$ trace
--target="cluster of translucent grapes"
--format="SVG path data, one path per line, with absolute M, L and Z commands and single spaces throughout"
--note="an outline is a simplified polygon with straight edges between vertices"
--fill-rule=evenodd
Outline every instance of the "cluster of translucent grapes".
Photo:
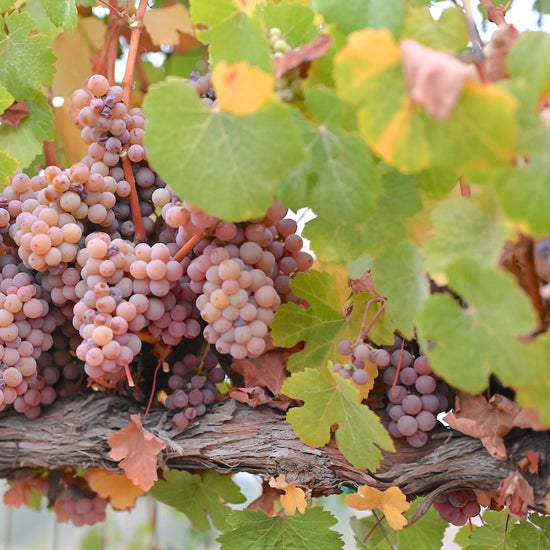
M 449 387 L 442 381 L 437 379 L 430 366 L 427 356 L 420 354 L 415 358 L 409 351 L 400 347 L 401 342 L 397 341 L 398 347 L 377 350 L 372 356 L 372 360 L 382 372 L 380 376 L 387 389 L 386 394 L 389 402 L 386 410 L 391 420 L 388 426 L 389 433 L 395 438 L 406 437 L 408 443 L 414 447 L 422 447 L 428 442 L 428 434 L 437 424 L 436 414 L 448 410 Z
M 143 140 L 145 120 L 142 109 L 136 108 L 128 110 L 123 101 L 123 89 L 119 86 L 110 86 L 105 76 L 95 74 L 87 81 L 87 89 L 79 89 L 72 94 L 72 104 L 78 111 L 78 120 L 82 128 L 81 135 L 82 141 L 89 145 L 88 156 L 108 167 L 117 165 L 121 155 L 127 155 L 132 162 L 139 162 L 145 159 L 145 150 L 143 146 Z
M 365 386 L 370 380 L 369 373 L 365 369 L 367 360 L 372 362 L 371 356 L 374 351 L 370 347 L 363 343 L 353 346 L 349 340 L 341 340 L 337 346 L 338 352 L 343 355 L 349 357 L 349 360 L 345 362 L 336 362 L 333 367 L 334 371 L 344 378 L 353 380 L 354 383 L 359 386 Z
M 447 522 L 457 526 L 462 526 L 471 518 L 476 516 L 480 513 L 481 509 L 474 491 L 467 489 L 462 489 L 443 493 L 435 499 L 433 506 L 437 511 L 442 519 Z
M 16 411 L 23 413 L 31 419 L 39 415 L 42 406 L 52 403 L 55 398 L 55 393 L 52 388 L 53 382 L 38 371 L 38 360 L 42 353 L 50 349 L 53 343 L 52 333 L 57 325 L 56 318 L 49 311 L 48 301 L 43 298 L 42 288 L 35 281 L 31 273 L 25 272 L 23 267 L 13 256 L 6 254 L 0 258 L 3 265 L 0 274 L 0 410 L 11 404 Z
M 203 332 L 205 339 L 216 346 L 218 353 L 229 354 L 236 358 L 254 357 L 263 353 L 266 347 L 265 336 L 279 306 L 282 302 L 299 301 L 288 283 L 299 272 L 308 270 L 313 262 L 312 256 L 302 250 L 302 238 L 295 234 L 297 227 L 293 220 L 285 218 L 287 210 L 276 200 L 264 218 L 255 220 L 246 225 L 234 224 L 227 233 L 224 243 L 219 237 L 219 225 L 215 219 L 211 220 L 209 226 L 214 235 L 201 240 L 193 250 L 196 256 L 187 266 L 186 272 L 190 280 L 190 289 L 199 294 L 196 303 L 203 320 L 208 323 Z M 176 209 L 184 213 L 184 206 L 165 205 L 163 212 L 168 224 L 174 223 L 172 213 Z
M 94 493 L 83 493 L 77 489 L 69 488 L 65 488 L 61 490 L 54 503 L 52 509 L 56 515 L 56 518 L 59 523 L 72 522 L 75 526 L 92 525 L 105 520 L 107 501 Z
M 208 405 L 214 403 L 217 391 L 216 385 L 224 380 L 225 372 L 219 363 L 218 357 L 213 353 L 208 353 L 202 357 L 192 353 L 187 353 L 182 360 L 174 363 L 171 368 L 171 373 L 167 381 L 168 395 L 165 401 L 166 408 L 178 411 L 172 418 L 172 424 L 177 428 L 182 430 L 187 428 L 191 420 L 204 414 Z
M 300 67 L 289 70 L 281 77 L 276 79 L 275 86 L 275 92 L 282 101 L 289 102 L 296 101 L 303 98 L 302 84 L 304 79 L 300 72 Z M 292 50 L 280 28 L 274 27 L 269 30 L 269 40 L 272 56 L 275 59 L 281 57 L 286 53 Z

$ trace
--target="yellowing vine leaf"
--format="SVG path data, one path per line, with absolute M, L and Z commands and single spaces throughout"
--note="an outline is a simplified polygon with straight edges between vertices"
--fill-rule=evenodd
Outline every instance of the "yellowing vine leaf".
M 275 97 L 274 90 L 275 80 L 273 75 L 266 73 L 257 67 L 250 66 L 245 60 L 229 66 L 224 60 L 217 64 L 212 73 L 211 79 L 215 89 L 218 105 L 223 109 L 235 114 L 249 114 L 258 110 L 266 101 Z
M 410 503 L 407 502 L 406 497 L 399 488 L 395 486 L 383 491 L 364 485 L 358 488 L 358 493 L 346 495 L 345 500 L 347 505 L 358 510 L 370 510 L 378 508 L 384 513 L 386 519 L 391 527 L 396 530 L 400 530 L 407 525 L 407 520 L 403 517 L 402 513 L 410 508 Z
M 269 481 L 269 485 L 273 488 L 284 491 L 284 494 L 280 497 L 281 504 L 287 513 L 291 515 L 294 515 L 296 508 L 304 515 L 307 505 L 304 491 L 296 486 L 298 482 L 287 482 L 285 474 L 281 474 L 276 478 L 272 477 Z
M 93 468 L 86 471 L 85 477 L 87 482 L 91 489 L 97 493 L 101 498 L 108 499 L 112 507 L 117 510 L 128 510 L 133 508 L 137 498 L 146 492 L 136 485 L 125 475 L 119 474 L 100 468 Z
M 120 461 L 119 466 L 124 470 L 127 477 L 136 485 L 145 491 L 149 490 L 157 479 L 157 454 L 166 447 L 166 443 L 145 429 L 142 424 L 140 414 L 133 414 L 128 426 L 110 436 L 107 441 L 111 448 L 109 455 L 112 459 Z
M 331 435 L 331 429 L 335 424 L 335 440 L 340 450 L 351 464 L 359 468 L 367 468 L 373 471 L 377 469 L 382 457 L 380 449 L 393 450 L 393 444 L 389 435 L 382 425 L 377 415 L 366 406 L 361 404 L 361 397 L 358 390 L 349 381 L 337 375 L 327 374 L 327 377 L 318 370 L 308 369 L 303 372 L 296 373 L 286 380 L 283 386 L 283 392 L 290 397 L 304 401 L 304 406 L 290 409 L 287 414 L 287 419 L 298 436 L 308 445 L 323 446 L 329 442 Z
M 172 46 L 177 44 L 180 38 L 179 33 L 189 34 L 194 36 L 194 28 L 187 9 L 181 4 L 174 4 L 174 5 L 146 11 L 144 17 L 144 26 L 152 41 L 156 45 L 167 45 Z
M 403 173 L 413 173 L 432 167 L 459 168 L 466 173 L 478 174 L 480 170 L 493 170 L 498 163 L 509 163 L 514 157 L 518 129 L 515 113 L 518 101 L 511 94 L 493 85 L 480 85 L 467 81 L 459 98 L 452 96 L 468 77 L 465 70 L 451 67 L 454 82 L 446 92 L 448 97 L 439 105 L 439 99 L 429 96 L 426 85 L 416 86 L 424 79 L 419 73 L 414 81 L 411 73 L 419 65 L 411 62 L 410 41 L 405 43 L 405 50 L 410 60 L 404 67 L 401 49 L 388 30 L 365 29 L 351 34 L 346 45 L 335 58 L 335 79 L 339 95 L 358 106 L 358 121 L 361 134 L 376 153 Z M 442 56 L 442 52 L 433 51 L 432 64 Z M 409 75 L 407 85 L 403 70 Z M 446 120 L 433 119 L 433 114 Z M 409 97 L 409 87 L 415 93 Z M 428 112 L 422 105 L 429 107 Z

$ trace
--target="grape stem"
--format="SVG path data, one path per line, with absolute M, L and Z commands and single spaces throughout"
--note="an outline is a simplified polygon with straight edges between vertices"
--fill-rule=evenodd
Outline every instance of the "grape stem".
M 124 364 L 124 368 L 128 383 L 130 387 L 135 387 L 135 383 L 131 374 L 128 364 Z
M 131 162 L 127 155 L 122 158 L 122 162 L 125 178 L 128 182 L 130 186 L 130 206 L 135 233 L 135 242 L 144 242 L 146 239 L 145 231 L 143 227 L 138 197 Z
M 396 385 L 399 378 L 401 368 L 402 364 L 403 354 L 405 342 L 405 338 L 403 338 L 401 344 L 400 354 L 398 364 L 396 368 L 396 371 L 392 386 L 392 391 L 395 390 Z
M 371 330 L 377 320 L 380 316 L 385 310 L 385 303 L 382 297 L 376 296 L 378 297 L 373 298 L 366 303 L 361 325 L 361 330 L 359 331 L 359 335 L 355 343 L 357 345 L 366 339 L 370 330 Z M 381 302 L 382 304 L 379 310 L 374 314 L 373 318 L 368 325 L 365 327 L 367 320 L 369 309 L 371 305 L 376 302 Z
M 196 233 L 190 237 L 178 251 L 174 256 L 173 260 L 179 261 L 183 260 L 183 259 L 204 237 L 204 235 L 201 231 L 200 233 Z
M 143 422 L 146 419 L 152 405 L 152 402 L 155 394 L 156 388 L 157 377 L 160 366 L 161 368 L 162 361 L 159 359 L 153 376 L 151 392 L 147 406 L 143 416 Z

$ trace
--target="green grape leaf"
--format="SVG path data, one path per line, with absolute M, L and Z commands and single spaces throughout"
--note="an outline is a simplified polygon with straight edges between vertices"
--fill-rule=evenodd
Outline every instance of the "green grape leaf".
M 511 78 L 518 77 L 524 77 L 529 83 L 531 89 L 536 93 L 538 97 L 550 88 L 550 67 L 544 61 L 550 54 L 550 37 L 548 34 L 539 32 L 526 32 L 521 34 L 511 50 L 506 57 L 506 68 Z
M 301 298 L 308 302 L 310 308 L 306 310 L 293 303 L 284 304 L 280 306 L 271 325 L 273 340 L 275 345 L 289 348 L 302 341 L 306 342 L 305 349 L 290 356 L 287 366 L 288 372 L 294 372 L 308 368 L 319 368 L 335 357 L 335 352 L 338 339 L 344 337 L 346 326 L 346 321 L 344 307 L 350 291 L 346 281 L 339 281 L 336 277 L 326 272 L 313 270 L 307 273 L 298 274 L 290 283 L 293 291 Z
M 266 28 L 270 29 L 274 27 L 279 28 L 282 32 L 287 42 L 291 47 L 295 48 L 313 41 L 319 34 L 319 29 L 314 23 L 315 14 L 311 8 L 302 4 L 284 0 L 278 4 L 268 3 L 263 10 L 262 15 Z
M 333 124 L 337 125 L 350 132 L 357 130 L 356 118 L 355 111 L 351 105 L 338 96 L 335 90 L 322 85 L 319 85 L 306 89 L 304 94 L 307 107 L 314 113 L 320 122 L 328 125 Z
M 192 0 L 190 10 L 191 18 L 197 29 L 197 38 L 202 42 L 209 45 L 209 53 L 211 61 L 215 64 L 223 59 L 229 64 L 241 61 L 246 61 L 251 65 L 257 66 L 266 72 L 272 72 L 273 65 L 267 38 L 264 33 L 260 19 L 257 14 L 247 12 L 247 3 L 236 0 L 217 0 L 213 3 L 209 0 Z
M 339 449 L 354 467 L 376 471 L 383 456 L 379 448 L 390 451 L 394 450 L 391 438 L 381 423 L 379 417 L 366 406 L 361 404 L 359 392 L 350 381 L 339 376 L 327 373 L 328 377 L 318 370 L 307 369 L 303 372 L 296 373 L 285 380 L 281 391 L 287 396 L 304 401 L 304 406 L 292 408 L 287 412 L 287 420 L 300 439 L 308 445 L 320 447 L 326 445 L 331 439 L 331 427 L 336 423 L 335 439 Z
M 518 372 L 522 370 L 529 347 L 517 339 L 534 331 L 536 327 L 536 318 L 528 299 L 515 282 L 510 274 L 493 267 L 486 267 L 470 259 L 464 259 L 447 267 L 449 286 L 466 303 L 464 308 L 448 294 L 435 294 L 426 300 L 418 318 L 418 331 L 421 344 L 426 351 L 433 369 L 451 385 L 472 393 L 480 393 L 487 385 L 488 376 L 493 372 L 505 383 L 515 386 L 518 379 Z
M 550 165 L 550 160 L 533 158 L 531 163 L 524 163 L 509 170 L 508 175 L 498 187 L 498 192 L 503 208 L 511 218 L 527 226 L 534 236 L 546 236 L 550 231 L 550 220 L 547 212 L 550 207 L 550 192 L 547 179 Z
M 422 200 L 414 178 L 400 173 L 387 166 L 382 166 L 381 172 L 383 191 L 379 198 L 376 208 L 369 218 L 365 221 L 365 233 L 368 239 L 363 250 L 376 257 L 385 250 L 393 248 L 407 236 L 407 219 L 421 211 L 422 207 Z
M 367 27 L 376 28 L 386 27 L 396 36 L 399 36 L 400 32 L 404 25 L 406 14 L 406 4 L 401 0 L 348 0 L 343 10 L 341 0 L 310 0 L 310 5 L 323 15 L 326 22 L 337 26 L 347 34 L 359 29 Z
M 505 510 L 501 512 L 483 512 L 484 526 L 475 527 L 473 532 L 469 536 L 467 545 L 463 550 L 508 550 L 517 549 L 516 545 L 511 536 L 511 529 L 507 528 L 506 524 L 507 518 L 507 514 Z
M 457 53 L 466 47 L 470 39 L 465 18 L 461 8 L 457 7 L 452 7 L 447 9 L 443 12 L 438 20 L 435 21 L 427 5 L 421 7 L 410 7 L 405 23 L 405 27 L 403 31 L 403 36 L 414 39 L 432 48 Z
M 0 125 L 0 150 L 20 162 L 23 169 L 29 166 L 36 156 L 42 152 L 43 141 L 53 139 L 53 116 L 46 97 L 40 92 L 28 92 L 25 99 L 29 109 L 29 114 L 19 122 L 15 128 L 6 124 Z M 14 164 L 8 161 L 9 166 Z
M 371 153 L 363 140 L 357 135 L 346 132 L 337 126 L 323 124 L 319 126 L 304 120 L 301 124 L 302 130 L 302 137 L 308 153 L 308 160 L 290 173 L 277 188 L 277 194 L 284 203 L 295 209 L 307 204 L 317 215 L 316 225 L 327 222 L 331 231 L 336 220 L 340 227 L 340 232 L 348 231 L 349 236 L 340 240 L 345 241 L 353 239 L 356 225 L 365 219 L 365 214 L 373 210 L 380 191 L 380 183 Z M 330 258 L 333 259 L 338 253 L 339 241 L 333 241 L 330 245 Z M 313 247 L 320 258 L 326 261 L 324 249 L 313 242 Z M 343 255 L 337 259 L 344 262 L 348 257 Z
M 14 97 L 7 91 L 5 87 L 0 84 L 0 114 L 4 112 L 14 101 Z
M 67 30 L 72 31 L 76 25 L 77 19 L 77 12 L 75 4 L 75 0 L 41 0 L 43 6 L 46 13 L 53 24 L 58 27 L 61 27 Z
M 252 114 L 236 115 L 223 111 L 214 110 L 202 104 L 193 88 L 181 80 L 170 78 L 151 87 L 144 101 L 144 108 L 147 118 L 145 141 L 149 160 L 161 176 L 181 197 L 212 215 L 228 221 L 239 221 L 263 216 L 271 204 L 275 193 L 275 186 L 285 173 L 304 159 L 303 147 L 289 111 L 282 105 L 271 102 Z M 174 155 L 173 144 L 178 143 L 178 154 Z
M 550 373 L 547 367 L 550 357 L 550 335 L 547 333 L 538 336 L 536 340 L 528 346 L 523 359 L 523 365 L 529 365 L 529 368 L 519 369 L 513 380 L 508 380 L 516 392 L 515 399 L 523 408 L 535 408 L 539 413 L 541 421 L 546 425 L 550 425 L 550 403 L 548 397 L 550 390 Z
M 481 85 L 467 81 L 461 95 L 447 118 L 443 120 L 431 118 L 421 105 L 411 106 L 401 62 L 401 49 L 387 30 L 367 29 L 351 34 L 347 44 L 335 58 L 335 77 L 338 93 L 352 104 L 362 104 L 358 111 L 359 128 L 362 135 L 376 154 L 403 173 L 413 173 L 437 166 L 449 168 L 454 172 L 458 169 L 469 175 L 479 178 L 499 166 L 508 164 L 514 157 L 518 127 L 516 116 L 518 102 L 512 94 L 494 85 Z
M 7 182 L 8 178 L 14 175 L 20 163 L 15 159 L 4 153 L 0 151 L 0 189 L 2 189 Z
M 319 507 L 308 507 L 304 514 L 267 516 L 262 510 L 255 511 L 245 510 L 233 512 L 227 520 L 234 529 L 223 533 L 216 539 L 221 545 L 221 550 L 310 550 L 314 548 L 321 548 L 325 550 L 337 550 L 343 548 L 343 543 L 340 534 L 330 529 L 338 522 L 331 513 Z
M 56 58 L 50 47 L 49 40 L 45 35 L 32 33 L 34 22 L 26 13 L 16 11 L 4 14 L 0 30 L 0 81 L 17 100 L 26 99 L 28 94 L 52 84 L 54 73 L 54 65 Z
M 541 550 L 550 548 L 550 518 L 533 514 L 529 514 L 529 522 L 525 521 L 520 522 L 514 525 L 510 532 L 510 538 L 515 544 L 514 548 L 517 550 Z
M 421 519 L 399 531 L 393 531 L 384 517 L 381 523 L 383 528 L 377 527 L 373 530 L 377 520 L 372 515 L 364 518 L 351 517 L 350 524 L 354 533 L 358 549 L 369 549 L 376 548 L 380 550 L 389 550 L 389 545 L 383 531 L 390 534 L 390 539 L 396 548 L 423 550 L 440 550 L 443 536 L 448 524 L 442 520 L 436 511 L 431 507 Z M 418 498 L 412 503 L 410 509 L 403 514 L 407 520 L 411 519 L 423 498 Z M 369 533 L 371 533 L 367 541 L 363 542 Z
M 471 258 L 483 265 L 494 265 L 498 261 L 505 239 L 510 235 L 501 211 L 491 198 L 486 193 L 468 198 L 458 197 L 450 197 L 440 202 L 430 214 L 433 225 L 433 235 L 425 240 L 422 245 L 426 268 L 431 276 L 441 275 L 449 264 L 462 258 Z
M 393 321 L 397 329 L 403 333 L 408 339 L 413 337 L 416 318 L 422 304 L 429 295 L 429 287 L 424 268 L 421 254 L 417 246 L 409 241 L 402 241 L 397 247 L 387 249 L 379 258 L 375 259 L 373 272 L 376 290 L 386 298 L 386 310 L 388 315 Z
M 186 471 L 168 470 L 164 475 L 164 480 L 158 480 L 149 492 L 152 497 L 184 513 L 197 530 L 204 532 L 208 531 L 211 527 L 206 515 L 210 517 L 215 527 L 220 530 L 230 529 L 227 519 L 231 511 L 225 503 L 237 504 L 245 502 L 246 499 L 236 484 L 227 476 L 219 474 L 213 471 L 205 471 L 200 474 L 191 474 Z

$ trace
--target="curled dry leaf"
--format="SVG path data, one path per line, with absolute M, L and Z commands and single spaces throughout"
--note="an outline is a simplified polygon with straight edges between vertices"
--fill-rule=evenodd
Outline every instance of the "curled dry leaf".
M 331 36 L 326 35 L 320 35 L 314 41 L 310 43 L 285 53 L 281 56 L 274 59 L 274 73 L 276 78 L 281 78 L 284 74 L 293 69 L 300 67 L 300 72 L 304 77 L 311 62 L 325 54 L 332 42 Z
M 430 116 L 442 120 L 448 118 L 459 98 L 467 80 L 476 78 L 476 71 L 473 66 L 464 63 L 447 53 L 433 50 L 412 39 L 405 39 L 401 41 L 402 63 L 410 98 L 416 103 L 422 105 Z
M 12 103 L 0 116 L 0 122 L 8 125 L 12 127 L 12 128 L 16 128 L 22 119 L 23 119 L 28 115 L 29 111 L 27 102 L 24 100 Z
M 472 395 L 465 392 L 458 392 L 456 399 L 455 412 L 447 414 L 444 419 L 453 428 L 467 435 L 478 438 L 492 455 L 500 459 L 506 459 L 507 453 L 503 438 L 513 427 L 524 428 L 529 427 L 533 429 L 533 420 L 537 421 L 534 425 L 542 428 L 538 419 L 529 411 L 524 410 L 514 402 L 499 394 L 493 395 L 489 402 L 481 395 Z
M 534 491 L 525 478 L 518 472 L 514 472 L 501 482 L 499 490 L 499 504 L 504 505 L 510 514 L 522 520 L 526 520 L 528 515 L 529 506 L 534 506 Z
M 307 505 L 304 491 L 296 486 L 298 482 L 287 482 L 285 474 L 281 474 L 276 478 L 272 477 L 269 481 L 269 484 L 272 488 L 284 491 L 280 498 L 281 504 L 287 513 L 291 515 L 294 515 L 296 508 L 304 515 Z
M 370 510 L 378 508 L 383 512 L 390 526 L 396 530 L 400 530 L 408 524 L 402 513 L 410 508 L 410 504 L 403 493 L 398 487 L 394 486 L 382 491 L 364 485 L 359 487 L 357 493 L 346 495 L 345 500 L 347 505 L 358 510 Z
M 157 454 L 166 447 L 166 443 L 145 429 L 142 424 L 140 414 L 133 414 L 128 426 L 113 434 L 107 441 L 111 448 L 109 455 L 113 460 L 120 461 L 119 465 L 130 480 L 144 491 L 148 491 L 158 479 L 157 472 Z
M 525 452 L 525 457 L 519 461 L 517 465 L 522 471 L 526 471 L 533 475 L 538 475 L 539 471 L 540 457 L 535 451 L 529 450 Z

